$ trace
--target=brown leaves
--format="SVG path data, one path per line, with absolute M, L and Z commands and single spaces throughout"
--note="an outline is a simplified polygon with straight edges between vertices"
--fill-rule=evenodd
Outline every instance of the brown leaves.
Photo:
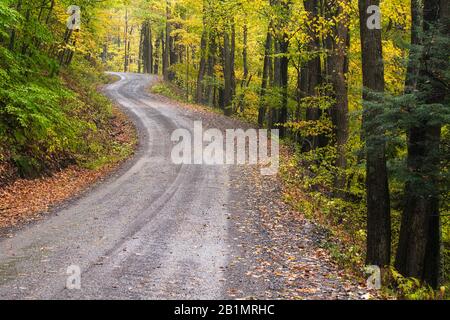
M 94 182 L 107 171 L 103 170 L 93 171 L 72 166 L 64 170 L 56 173 L 51 177 L 47 177 L 33 180 L 19 179 L 10 185 L 0 189 L 0 227 L 5 227 L 11 225 L 15 225 L 20 222 L 37 219 L 41 213 L 48 211 L 50 206 L 57 204 L 78 193 L 86 187 Z
M 250 288 L 246 291 L 233 292 L 229 295 L 234 298 L 248 295 L 255 287 L 259 289 L 258 298 L 305 299 L 355 299 L 362 298 L 367 291 L 362 289 L 354 279 L 336 266 L 328 252 L 320 247 L 323 236 L 316 225 L 283 201 L 283 186 L 278 177 L 262 177 L 256 170 L 239 170 L 232 179 L 233 193 L 239 199 L 233 199 L 236 206 L 232 207 L 233 213 L 233 224 L 240 234 L 239 238 L 234 238 L 235 246 L 240 248 L 241 259 L 236 259 L 238 264 L 245 269 L 246 284 Z

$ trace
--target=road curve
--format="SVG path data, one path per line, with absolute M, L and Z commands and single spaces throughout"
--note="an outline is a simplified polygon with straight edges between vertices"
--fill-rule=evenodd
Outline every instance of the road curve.
M 229 174 L 227 167 L 217 166 L 173 165 L 170 160 L 170 152 L 173 144 L 170 140 L 171 133 L 178 128 L 193 129 L 193 120 L 174 107 L 157 100 L 144 90 L 156 79 L 150 76 L 134 74 L 118 74 L 121 80 L 105 88 L 106 94 L 125 109 L 134 120 L 140 134 L 140 146 L 136 156 L 114 175 L 98 185 L 81 197 L 71 201 L 56 210 L 47 218 L 16 231 L 9 237 L 0 240 L 0 299 L 219 299 L 224 297 L 224 268 L 229 258 L 227 207 Z M 81 290 L 66 290 L 67 268 L 72 265 L 80 266 L 81 272 Z

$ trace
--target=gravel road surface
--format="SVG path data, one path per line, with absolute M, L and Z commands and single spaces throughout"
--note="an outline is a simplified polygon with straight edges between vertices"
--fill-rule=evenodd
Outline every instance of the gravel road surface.
M 151 76 L 120 73 L 121 80 L 107 87 L 104 92 L 126 111 L 137 126 L 140 140 L 136 156 L 110 177 L 91 188 L 82 195 L 53 210 L 46 218 L 10 232 L 0 239 L 0 298 L 5 299 L 212 299 L 235 298 L 289 298 L 303 282 L 294 282 L 295 287 L 287 291 L 284 279 L 271 273 L 266 277 L 254 273 L 261 267 L 271 264 L 258 256 L 255 248 L 267 255 L 264 246 L 274 246 L 270 234 L 263 226 L 253 225 L 255 232 L 247 232 L 242 226 L 263 221 L 258 215 L 257 204 L 263 202 L 255 198 L 258 192 L 248 187 L 245 182 L 250 173 L 242 175 L 246 169 L 223 166 L 179 165 L 171 164 L 170 155 L 174 143 L 170 141 L 171 133 L 178 128 L 193 129 L 193 120 L 199 120 L 200 115 L 187 111 L 168 100 L 160 99 L 145 90 L 158 79 Z M 313 262 L 323 269 L 322 275 L 316 270 L 308 283 L 305 298 L 355 298 L 341 288 L 343 283 L 336 275 L 338 270 L 320 257 L 305 259 L 304 250 L 310 253 L 314 250 L 313 232 L 297 232 L 303 226 L 292 224 L 294 254 L 302 254 L 297 263 L 307 266 Z M 67 269 L 73 265 L 81 268 L 81 290 L 66 289 Z M 207 117 L 226 126 L 233 122 L 217 115 Z M 267 203 L 269 195 L 260 195 Z

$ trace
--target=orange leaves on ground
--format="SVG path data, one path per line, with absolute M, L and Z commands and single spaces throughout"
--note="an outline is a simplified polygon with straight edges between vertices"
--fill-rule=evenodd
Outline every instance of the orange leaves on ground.
M 41 212 L 47 212 L 51 206 L 59 203 L 78 193 L 94 182 L 109 169 L 95 171 L 77 168 L 76 166 L 72 166 L 64 170 L 56 173 L 52 177 L 48 177 L 32 180 L 20 179 L 8 186 L 0 189 L 0 227 L 4 227 L 22 222 L 33 220 L 39 217 Z

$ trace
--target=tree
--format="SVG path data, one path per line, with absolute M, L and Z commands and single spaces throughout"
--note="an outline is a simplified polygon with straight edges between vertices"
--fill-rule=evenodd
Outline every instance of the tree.
M 170 61 L 171 43 L 172 42 L 171 37 L 171 25 L 169 19 L 170 21 L 170 4 L 169 0 L 166 0 L 166 13 L 165 34 L 165 38 L 163 44 L 163 70 L 164 80 L 168 81 L 171 80 L 172 75 L 169 70 L 170 65 Z
M 233 76 L 234 68 L 232 54 L 232 47 L 230 41 L 230 31 L 228 30 L 224 32 L 223 58 L 224 87 L 223 94 L 223 108 L 226 115 L 231 115 L 232 111 L 233 89 Z
M 382 111 L 382 94 L 385 88 L 384 75 L 384 68 L 381 38 L 381 29 L 369 28 L 367 24 L 371 15 L 370 6 L 379 6 L 379 0 L 359 0 L 360 25 L 363 83 L 364 88 L 363 97 L 364 110 L 363 121 L 363 129 L 366 146 L 366 175 L 367 209 L 367 250 L 366 263 L 371 265 L 386 266 L 390 264 L 391 248 L 391 228 L 390 201 L 383 126 L 377 121 Z
M 208 2 L 207 0 L 203 0 L 203 15 L 202 19 L 203 23 L 203 29 L 201 37 L 200 51 L 201 58 L 200 58 L 198 75 L 197 79 L 196 96 L 196 103 L 205 103 L 204 94 L 204 79 L 206 72 L 206 68 L 208 52 L 208 49 L 209 27 L 207 22 Z
M 307 48 L 310 55 L 306 65 L 303 69 L 301 76 L 304 78 L 305 88 L 305 95 L 309 97 L 317 96 L 317 91 L 318 87 L 322 82 L 322 66 L 320 56 L 321 45 L 319 37 L 315 29 L 316 28 L 319 16 L 319 0 L 304 0 L 304 5 L 308 18 L 307 32 L 308 38 Z M 322 113 L 319 107 L 314 105 L 308 105 L 306 112 L 306 120 L 311 121 L 316 121 L 320 119 Z M 315 136 L 313 137 L 308 137 L 308 143 L 303 145 L 303 151 L 309 151 L 323 145 L 320 141 L 320 136 Z
M 141 59 L 142 57 L 143 71 L 145 73 L 153 73 L 153 67 L 154 69 L 153 60 L 154 60 L 153 53 L 152 27 L 149 20 L 142 22 L 141 31 L 141 38 L 142 52 Z
M 275 49 L 274 66 L 274 84 L 277 89 L 279 89 L 281 102 L 278 107 L 272 108 L 268 125 L 271 128 L 278 128 L 280 131 L 280 137 L 286 137 L 286 129 L 285 125 L 288 119 L 288 76 L 289 58 L 288 54 L 289 44 L 289 35 L 287 30 L 291 15 L 292 1 L 290 0 L 274 0 L 271 4 L 277 14 L 274 23 L 274 45 Z
M 222 56 L 223 82 L 222 99 L 222 105 L 225 115 L 231 115 L 233 112 L 233 99 L 236 91 L 235 70 L 235 45 L 236 41 L 235 22 L 234 11 L 235 7 L 235 3 L 229 0 L 221 1 L 221 9 L 224 13 L 222 19 L 222 26 L 223 28 L 222 33 L 223 37 Z
M 342 190 L 345 186 L 345 175 L 341 172 L 347 167 L 346 150 L 346 144 L 348 140 L 348 129 L 349 125 L 348 112 L 348 98 L 346 74 L 348 70 L 348 62 L 347 53 L 349 42 L 349 18 L 347 10 L 348 0 L 331 0 L 326 3 L 326 17 L 328 21 L 332 21 L 331 28 L 326 37 L 327 58 L 326 65 L 327 80 L 331 83 L 332 91 L 330 95 L 334 98 L 334 102 L 330 110 L 337 150 L 336 167 L 342 170 L 337 175 L 335 181 L 335 189 Z
M 266 34 L 266 38 L 264 48 L 264 59 L 263 66 L 262 79 L 260 93 L 260 98 L 258 114 L 258 124 L 261 128 L 264 124 L 267 110 L 266 95 L 270 82 L 270 72 L 272 68 L 272 46 L 273 38 L 272 34 L 273 30 L 273 22 L 272 19 L 269 23 L 268 29 Z M 270 1 L 270 5 L 272 5 L 272 1 Z
M 416 103 L 408 109 L 408 115 L 412 120 L 413 125 L 408 130 L 408 150 L 407 163 L 409 175 L 405 188 L 405 205 L 403 210 L 400 237 L 395 266 L 404 276 L 414 277 L 424 281 L 436 288 L 440 281 L 441 251 L 439 197 L 440 147 L 441 127 L 449 113 L 448 108 L 449 97 L 448 90 L 449 77 L 448 72 L 448 54 L 450 47 L 450 31 L 448 2 L 436 0 L 425 0 L 423 10 L 423 25 L 421 21 L 419 1 L 412 1 L 412 14 L 413 20 L 412 45 L 420 48 L 420 61 L 416 60 L 415 51 L 410 57 L 409 74 L 407 79 L 408 91 L 416 94 Z
M 129 29 L 131 30 L 129 27 L 129 21 L 128 8 L 126 8 L 125 13 L 125 23 L 124 42 L 125 40 L 124 49 L 124 72 L 128 72 L 129 68 L 129 55 L 130 49 L 129 51 L 130 46 L 129 35 Z

